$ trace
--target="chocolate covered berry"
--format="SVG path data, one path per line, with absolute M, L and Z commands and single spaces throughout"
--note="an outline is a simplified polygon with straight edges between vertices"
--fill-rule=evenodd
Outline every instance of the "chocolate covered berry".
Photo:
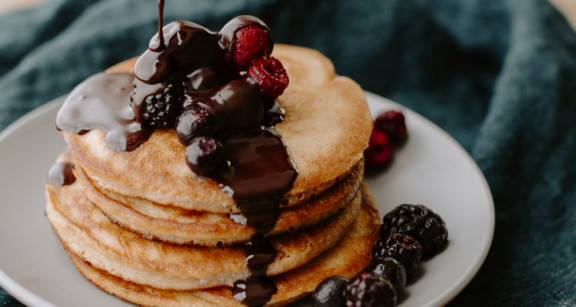
M 217 175 L 222 168 L 224 163 L 224 156 L 222 144 L 214 138 L 204 136 L 195 138 L 186 148 L 185 155 L 188 166 L 198 175 L 207 177 Z
M 173 82 L 169 82 L 161 92 L 149 95 L 144 98 L 141 118 L 144 124 L 156 129 L 164 129 L 173 128 L 175 124 L 178 115 L 182 109 L 182 103 L 184 99 L 184 88 L 182 82 L 175 81 Z
M 217 131 L 217 122 L 214 113 L 209 109 L 200 105 L 196 104 L 185 109 L 178 118 L 176 128 L 180 142 L 185 145 L 190 144 L 194 138 L 201 136 L 213 136 Z

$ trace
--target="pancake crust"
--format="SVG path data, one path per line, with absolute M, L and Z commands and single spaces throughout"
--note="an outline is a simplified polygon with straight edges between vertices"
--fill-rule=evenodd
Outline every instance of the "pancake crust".
M 146 238 L 155 239 L 177 244 L 193 244 L 207 246 L 217 246 L 228 245 L 247 241 L 254 232 L 251 227 L 234 222 L 227 214 L 218 214 L 194 211 L 154 204 L 148 201 L 140 199 L 132 199 L 106 191 L 99 191 L 86 176 L 82 168 L 76 168 L 75 172 L 86 193 L 87 198 L 101 210 L 109 219 L 123 227 L 137 233 Z M 269 232 L 270 236 L 294 231 L 317 224 L 336 213 L 349 204 L 354 198 L 358 192 L 363 175 L 363 163 L 359 163 L 351 170 L 346 178 L 310 202 L 299 206 L 283 210 L 273 230 Z
M 309 294 L 323 279 L 336 275 L 344 276 L 350 278 L 365 268 L 370 261 L 372 244 L 376 240 L 379 223 L 378 213 L 375 208 L 373 200 L 365 184 L 362 189 L 362 210 L 350 232 L 334 247 L 305 265 L 286 273 L 273 277 L 278 289 L 277 293 L 273 296 L 267 306 L 282 306 L 293 302 Z M 102 289 L 132 303 L 145 306 L 244 306 L 232 298 L 231 288 L 226 287 L 186 291 L 164 290 L 142 285 L 127 281 L 96 268 L 73 253 L 68 251 L 71 258 L 80 272 L 89 280 Z
M 246 278 L 249 274 L 246 262 L 246 256 L 242 247 L 219 247 L 183 246 L 148 240 L 118 226 L 105 217 L 85 196 L 81 184 L 77 181 L 71 185 L 59 187 L 50 185 L 46 185 L 47 207 L 47 214 L 52 226 L 56 231 L 65 247 L 96 267 L 128 280 L 158 288 L 187 290 L 224 285 L 230 286 L 237 280 Z M 360 192 L 344 210 L 328 220 L 314 227 L 274 238 L 271 242 L 277 252 L 277 256 L 268 269 L 267 275 L 273 276 L 293 269 L 310 261 L 324 251 L 333 247 L 348 231 L 358 216 L 360 209 Z
M 284 206 L 299 204 L 329 188 L 341 176 L 345 176 L 348 171 L 362 159 L 363 150 L 367 147 L 372 124 L 364 94 L 361 88 L 351 79 L 335 75 L 333 64 L 319 52 L 306 48 L 276 44 L 273 55 L 281 60 L 289 74 L 290 83 L 284 94 L 277 99 L 287 113 L 284 121 L 274 127 L 280 133 L 298 173 L 294 186 L 286 195 Z M 231 196 L 224 191 L 212 180 L 204 180 L 195 175 L 185 163 L 184 146 L 179 142 L 175 132 L 171 130 L 156 130 L 146 142 L 134 151 L 118 153 L 107 148 L 104 141 L 104 131 L 95 130 L 82 135 L 62 131 L 70 152 L 94 184 L 101 189 L 129 197 L 147 199 L 155 203 L 193 210 L 217 213 L 239 213 Z M 110 70 L 112 71 L 131 71 L 135 58 L 125 63 Z

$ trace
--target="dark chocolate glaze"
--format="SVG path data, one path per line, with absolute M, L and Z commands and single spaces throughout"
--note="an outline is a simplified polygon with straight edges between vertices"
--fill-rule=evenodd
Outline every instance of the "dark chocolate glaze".
M 248 225 L 256 230 L 250 241 L 244 244 L 250 276 L 246 280 L 237 281 L 233 290 L 235 298 L 249 306 L 260 306 L 266 303 L 276 291 L 276 285 L 265 275 L 269 265 L 276 258 L 276 251 L 265 235 L 274 228 L 280 213 L 279 206 L 284 196 L 292 187 L 297 174 L 280 136 L 271 126 L 283 119 L 284 111 L 276 102 L 263 98 L 258 86 L 244 75 L 235 71 L 230 64 L 231 58 L 231 47 L 237 30 L 247 25 L 256 24 L 271 33 L 268 27 L 258 18 L 250 16 L 239 16 L 227 23 L 220 32 L 213 32 L 195 23 L 184 21 L 177 21 L 161 27 L 163 2 L 159 0 L 159 33 L 151 39 L 148 50 L 139 58 L 134 67 L 134 74 L 98 74 L 79 85 L 70 95 L 58 115 L 58 128 L 80 133 L 95 129 L 107 130 L 106 144 L 112 149 L 118 151 L 133 150 L 146 140 L 150 132 L 142 120 L 146 97 L 162 92 L 169 82 L 183 82 L 185 90 L 183 108 L 198 104 L 213 111 L 218 123 L 218 130 L 223 132 L 220 138 L 224 145 L 224 155 L 229 167 L 213 177 L 222 187 L 232 191 L 232 196 L 241 211 L 241 216 L 233 216 L 234 220 Z M 270 53 L 274 44 L 269 33 Z
M 82 134 L 92 130 L 99 129 L 106 131 L 106 144 L 111 149 L 119 152 L 135 150 L 149 135 L 150 131 L 143 129 L 142 125 L 135 120 L 133 111 L 130 106 L 130 94 L 133 88 L 133 75 L 129 73 L 101 73 L 93 76 L 78 85 L 70 94 L 59 111 L 57 118 L 57 129 Z
M 268 267 L 276 257 L 276 251 L 264 235 L 273 229 L 280 214 L 279 205 L 282 201 L 284 194 L 290 190 L 296 177 L 297 173 L 292 164 L 279 134 L 273 128 L 266 128 L 254 134 L 250 134 L 230 138 L 225 148 L 225 155 L 231 165 L 230 169 L 223 177 L 221 181 L 233 190 L 233 198 L 241 210 L 244 219 L 233 219 L 245 223 L 254 229 L 255 233 L 248 242 L 244 244 L 250 273 L 247 280 L 236 281 L 233 292 L 235 298 L 249 306 L 260 306 L 266 303 L 276 291 L 276 285 L 265 275 Z
M 160 43 L 157 36 L 153 37 L 150 42 L 149 47 L 139 58 L 134 68 L 134 72 L 137 78 L 141 81 L 149 84 L 162 82 L 174 77 L 182 77 L 199 68 L 207 66 L 215 67 L 218 59 L 224 53 L 218 46 L 219 34 L 212 32 L 206 28 L 192 22 L 184 21 L 176 21 L 167 25 L 163 28 L 164 32 L 163 38 L 167 43 L 165 49 L 160 52 L 153 51 L 158 48 Z
M 48 174 L 47 183 L 53 185 L 58 186 L 62 186 L 69 185 L 75 182 L 76 178 L 73 172 L 74 164 L 72 163 L 60 162 L 53 165 L 50 169 Z
M 221 125 L 231 126 L 241 128 L 257 127 L 261 124 L 264 117 L 264 107 L 262 101 L 262 95 L 257 85 L 249 79 L 245 78 L 241 78 L 229 82 L 214 93 L 209 100 L 205 100 L 205 104 L 212 108 Z

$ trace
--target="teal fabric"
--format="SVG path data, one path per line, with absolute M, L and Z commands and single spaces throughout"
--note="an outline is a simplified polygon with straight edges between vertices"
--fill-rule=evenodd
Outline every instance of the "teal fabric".
M 576 35 L 562 16 L 545 0 L 365 0 L 361 1 L 277 0 L 212 1 L 208 0 L 169 0 L 166 6 L 165 21 L 181 19 L 192 20 L 216 30 L 232 17 L 241 14 L 251 14 L 261 17 L 272 28 L 277 42 L 308 46 L 320 50 L 333 60 L 338 73 L 356 79 L 365 89 L 390 98 L 415 110 L 442 127 L 467 149 L 483 171 L 493 192 L 496 214 L 496 228 L 492 248 L 484 265 L 469 286 L 451 302 L 455 306 L 576 306 L 576 205 Z M 156 29 L 156 0 L 51 0 L 36 9 L 0 16 L 0 130 L 33 108 L 70 91 L 81 80 L 117 62 L 137 55 L 147 47 L 147 42 Z M 0 306 L 16 305 L 12 298 L 0 290 Z

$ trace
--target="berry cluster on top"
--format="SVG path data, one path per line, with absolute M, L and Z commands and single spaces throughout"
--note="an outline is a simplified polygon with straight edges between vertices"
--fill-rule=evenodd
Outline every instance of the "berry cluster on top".
M 447 242 L 447 231 L 444 222 L 440 216 L 423 205 L 414 205 L 402 204 L 385 215 L 380 230 L 381 239 L 374 243 L 372 251 L 372 260 L 366 269 L 349 280 L 341 276 L 333 276 L 320 283 L 312 294 L 312 304 L 317 307 L 337 306 L 358 307 L 396 306 L 400 293 L 405 289 L 407 277 L 414 277 L 419 268 L 422 257 L 432 257 L 443 249 Z
M 181 144 L 187 146 L 186 155 L 188 164 L 198 175 L 212 177 L 226 167 L 222 152 L 223 145 L 230 136 L 271 126 L 283 118 L 285 112 L 273 101 L 284 92 L 289 82 L 287 73 L 280 61 L 270 56 L 274 45 L 270 29 L 259 18 L 244 15 L 233 18 L 219 32 L 213 32 L 195 23 L 184 21 L 177 21 L 166 25 L 161 33 L 151 39 L 149 49 L 140 56 L 134 68 L 134 90 L 131 95 L 131 105 L 136 119 L 145 129 L 176 129 Z

